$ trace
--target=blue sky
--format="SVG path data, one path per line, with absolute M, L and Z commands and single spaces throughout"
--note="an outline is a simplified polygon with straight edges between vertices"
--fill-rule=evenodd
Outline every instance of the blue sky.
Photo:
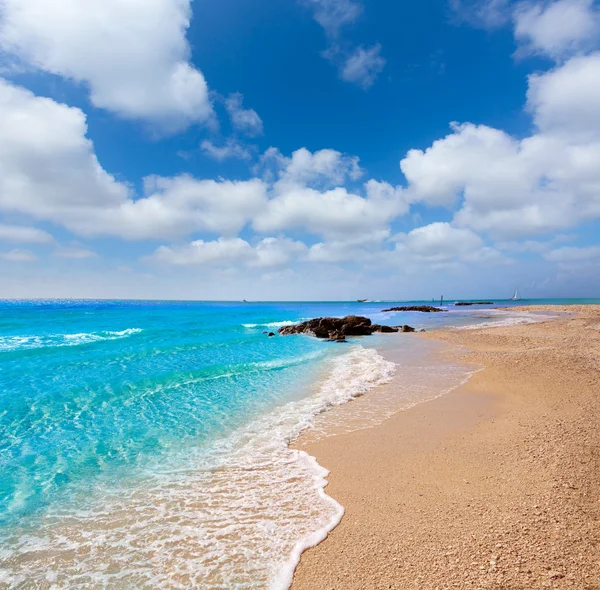
M 416 2 L 341 0 L 227 0 L 217 3 L 183 0 L 28 0 L 0 0 L 0 297 L 101 297 L 202 299 L 316 299 L 468 297 L 506 297 L 518 286 L 525 297 L 596 296 L 600 287 L 600 8 L 595 0 L 443 0 Z

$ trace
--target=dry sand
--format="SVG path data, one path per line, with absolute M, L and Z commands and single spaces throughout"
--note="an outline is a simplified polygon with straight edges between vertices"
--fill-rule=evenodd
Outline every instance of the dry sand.
M 327 492 L 347 509 L 342 522 L 322 544 L 304 553 L 291 590 L 413 589 L 458 588 L 530 589 L 549 588 L 599 589 L 600 579 L 600 306 L 553 308 L 579 315 L 537 324 L 478 330 L 442 332 L 428 336 L 468 346 L 467 360 L 487 367 L 462 387 L 445 396 L 397 414 L 379 426 L 314 442 L 297 443 L 331 471 Z

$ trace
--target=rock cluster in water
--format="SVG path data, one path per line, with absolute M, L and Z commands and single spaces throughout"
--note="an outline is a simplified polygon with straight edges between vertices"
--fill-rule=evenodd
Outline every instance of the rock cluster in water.
M 376 332 L 386 333 L 409 332 L 413 332 L 416 330 L 409 326 L 389 326 L 373 324 L 369 318 L 351 315 L 343 318 L 335 318 L 329 317 L 312 319 L 296 325 L 280 327 L 278 331 L 280 335 L 303 334 L 311 335 L 315 337 L 332 341 L 345 341 L 346 337 L 351 336 L 361 336 L 370 335 Z
M 457 302 L 453 305 L 458 306 L 463 306 L 482 305 L 493 305 L 493 302 Z
M 382 310 L 382 312 L 421 312 L 425 313 L 436 312 L 441 312 L 446 310 L 431 306 L 405 306 L 403 307 L 393 307 L 389 309 Z

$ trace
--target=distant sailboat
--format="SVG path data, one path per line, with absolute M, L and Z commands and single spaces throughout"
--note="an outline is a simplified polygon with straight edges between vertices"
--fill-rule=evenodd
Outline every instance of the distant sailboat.
M 360 303 L 364 303 L 368 301 L 367 299 L 358 299 L 357 301 Z
M 516 287 L 514 295 L 509 299 L 515 301 L 520 299 L 518 288 L 517 289 Z

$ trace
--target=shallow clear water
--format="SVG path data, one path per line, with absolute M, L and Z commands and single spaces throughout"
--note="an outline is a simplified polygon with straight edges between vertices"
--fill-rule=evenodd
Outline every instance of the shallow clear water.
M 286 446 L 325 411 L 390 381 L 405 357 L 407 371 L 421 350 L 407 335 L 391 335 L 399 345 L 393 362 L 378 354 L 376 337 L 341 346 L 302 336 L 268 338 L 263 332 L 310 317 L 356 313 L 390 325 L 409 323 L 416 328 L 525 320 L 519 315 L 471 309 L 439 314 L 381 313 L 382 303 L 221 303 L 74 301 L 24 302 L 0 302 L 0 585 L 43 588 L 109 587 L 114 588 L 245 588 L 286 587 L 301 549 L 318 541 L 340 519 L 343 509 L 323 492 L 325 471 L 310 457 Z M 406 396 L 422 402 L 416 382 Z

